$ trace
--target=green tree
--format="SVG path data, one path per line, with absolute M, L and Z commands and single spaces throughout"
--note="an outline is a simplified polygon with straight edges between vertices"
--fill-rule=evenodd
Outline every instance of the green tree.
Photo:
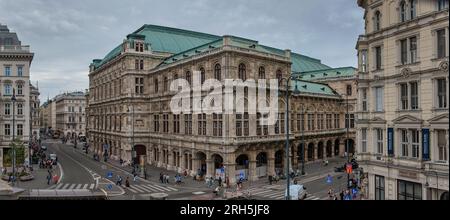
M 13 155 L 14 150 L 12 149 L 15 149 L 16 155 L 16 166 L 19 166 L 24 164 L 25 162 L 25 146 L 22 141 L 18 138 L 16 138 L 12 143 L 11 141 L 9 152 L 9 158 L 5 158 L 8 160 L 4 162 L 7 163 L 8 163 L 8 161 L 11 166 L 13 161 L 12 159 L 14 154 Z

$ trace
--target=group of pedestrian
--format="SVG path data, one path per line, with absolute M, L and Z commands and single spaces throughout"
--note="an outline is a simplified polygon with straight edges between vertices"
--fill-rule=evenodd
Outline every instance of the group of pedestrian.
M 161 172 L 160 175 L 160 182 L 163 183 L 169 184 L 169 181 L 170 177 L 167 173 L 167 175 Z

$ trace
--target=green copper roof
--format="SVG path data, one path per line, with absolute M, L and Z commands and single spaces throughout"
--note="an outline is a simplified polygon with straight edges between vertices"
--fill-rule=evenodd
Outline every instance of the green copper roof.
M 303 80 L 313 81 L 320 80 L 335 78 L 350 77 L 355 76 L 356 72 L 356 69 L 352 67 L 343 67 L 341 68 L 332 68 L 321 70 L 311 71 L 307 72 L 295 73 L 293 74 L 297 74 Z
M 206 45 L 220 43 L 223 37 L 198 32 L 154 25 L 145 25 L 128 36 L 130 37 L 145 37 L 146 44 L 154 51 L 184 56 L 189 51 L 196 51 L 193 49 L 201 49 Z M 292 68 L 292 72 L 303 72 L 327 69 L 331 67 L 322 64 L 320 60 L 295 53 L 291 53 Z M 256 47 L 255 49 L 262 52 L 271 53 L 284 56 L 285 51 L 276 48 L 260 45 L 255 41 L 237 37 L 233 37 L 233 43 L 237 46 L 247 47 L 250 42 L 255 42 Z M 121 44 L 110 52 L 101 60 L 97 60 L 92 63 L 97 69 L 121 54 L 122 45 Z
M 296 88 L 302 93 L 318 94 L 321 95 L 334 96 L 339 97 L 338 93 L 330 87 L 328 85 L 319 83 L 310 82 L 301 80 L 296 80 L 298 81 L 291 81 L 291 90 L 295 91 Z

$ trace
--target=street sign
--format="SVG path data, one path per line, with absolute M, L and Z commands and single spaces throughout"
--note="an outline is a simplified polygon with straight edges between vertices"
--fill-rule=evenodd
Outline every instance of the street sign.
M 108 190 L 112 190 L 112 186 L 113 188 L 112 184 L 108 184 L 107 187 Z
M 113 178 L 113 174 L 110 170 L 107 174 L 107 178 Z

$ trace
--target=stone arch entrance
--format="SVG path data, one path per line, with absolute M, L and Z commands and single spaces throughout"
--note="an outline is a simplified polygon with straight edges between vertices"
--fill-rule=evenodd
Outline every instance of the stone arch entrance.
M 284 150 L 278 150 L 277 152 L 276 150 L 275 157 L 275 168 L 276 174 L 279 174 L 283 172 L 284 166 L 284 157 L 283 159 L 284 154 Z
M 336 139 L 334 143 L 334 149 L 335 155 L 340 155 L 339 149 L 340 141 L 339 139 Z
M 307 147 L 308 151 L 308 156 L 307 154 L 308 158 L 308 161 L 313 161 L 314 159 L 314 143 L 310 143 L 309 145 L 308 143 L 308 149 Z
M 352 139 L 346 139 L 345 142 L 345 152 L 348 152 L 349 152 L 350 155 L 353 155 L 355 153 L 354 140 Z M 347 147 L 348 147 L 348 151 L 347 151 Z
M 242 154 L 237 157 L 235 163 L 236 161 L 236 170 L 247 169 L 249 168 L 249 160 L 247 155 L 246 154 Z
M 327 157 L 331 157 L 333 156 L 332 153 L 333 155 L 332 150 L 332 142 L 330 139 L 328 142 L 327 140 L 326 151 L 326 155 Z
M 267 158 L 267 154 L 266 152 L 262 152 L 258 154 L 256 158 L 256 173 L 257 177 L 263 177 L 267 176 L 268 163 Z
M 318 159 L 323 159 L 324 157 L 324 146 L 322 141 L 321 140 L 318 144 Z
M 206 154 L 202 152 L 197 152 L 196 155 L 196 159 L 197 159 L 199 164 L 198 165 L 198 170 L 199 168 L 197 175 L 198 173 L 201 177 L 205 175 L 207 171 Z
M 305 158 L 304 151 L 303 147 L 304 149 L 303 143 L 301 143 L 298 145 L 297 152 L 298 159 L 298 164 L 300 164 Z
M 135 145 L 134 147 L 135 155 L 136 155 L 134 159 L 134 163 L 136 164 L 140 164 L 140 161 L 142 156 L 146 156 L 146 146 L 144 145 Z

